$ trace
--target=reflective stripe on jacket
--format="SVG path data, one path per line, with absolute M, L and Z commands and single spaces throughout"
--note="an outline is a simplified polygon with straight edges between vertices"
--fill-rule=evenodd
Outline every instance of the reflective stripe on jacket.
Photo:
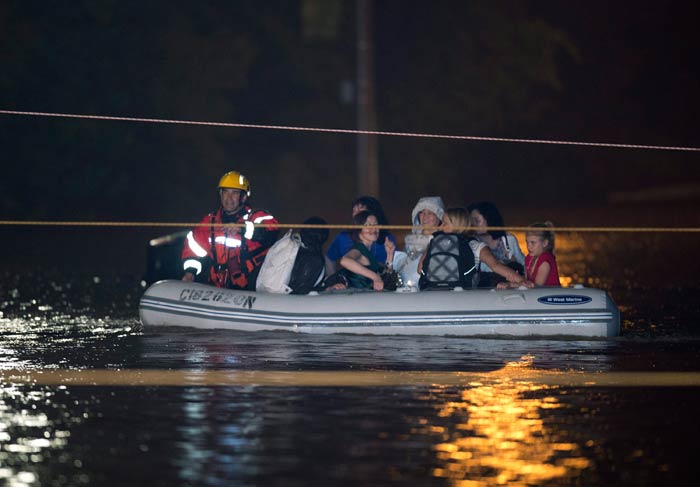
M 255 224 L 274 224 L 279 222 L 264 210 L 253 210 L 245 205 L 234 220 L 227 218 L 227 223 L 244 224 L 244 227 L 233 227 L 221 226 L 223 214 L 221 207 L 216 213 L 205 216 L 200 223 L 187 235 L 182 252 L 183 269 L 193 271 L 198 275 L 208 271 L 208 281 L 220 287 L 231 287 L 241 289 L 248 289 L 254 286 L 254 279 L 268 249 L 275 242 L 278 231 L 277 227 L 266 228 L 256 227 Z

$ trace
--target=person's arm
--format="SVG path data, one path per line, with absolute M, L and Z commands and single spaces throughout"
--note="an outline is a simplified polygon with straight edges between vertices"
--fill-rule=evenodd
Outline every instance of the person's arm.
M 500 263 L 493 255 L 488 247 L 483 247 L 479 254 L 480 261 L 484 263 L 496 273 L 505 278 L 509 282 L 517 284 L 524 284 L 525 282 L 524 278 L 514 270 Z
M 531 281 L 525 280 L 519 283 L 507 282 L 499 282 L 496 287 L 498 289 L 512 289 L 522 287 L 530 288 L 534 288 L 535 284 Z
M 525 256 L 522 251 L 519 245 L 518 239 L 512 234 L 508 234 L 507 237 L 510 249 L 511 249 L 513 260 L 520 264 L 524 266 Z
M 273 245 L 277 239 L 279 231 L 279 227 L 275 226 L 265 227 L 257 226 L 262 224 L 269 225 L 275 225 L 279 223 L 276 218 L 264 210 L 254 210 L 247 221 L 245 228 L 241 229 L 245 238 L 255 242 L 259 242 L 264 247 L 269 247 Z
M 369 279 L 373 282 L 373 289 L 377 291 L 383 290 L 383 282 L 380 276 L 376 273 L 367 268 L 358 261 L 362 257 L 359 251 L 353 249 L 340 259 L 340 265 L 344 268 L 354 273 L 365 277 Z
M 394 254 L 396 249 L 396 245 L 391 239 L 387 238 L 385 241 L 384 246 L 386 253 L 387 258 L 386 259 L 386 265 L 391 268 L 393 264 Z
M 327 255 L 325 256 L 324 256 L 326 275 L 330 276 L 330 275 L 334 274 L 337 270 L 336 261 L 332 261 Z
M 537 286 L 544 286 L 547 281 L 547 278 L 551 269 L 551 265 L 546 261 L 541 263 L 539 267 L 535 276 L 534 283 Z
M 204 269 L 204 264 L 207 259 L 211 257 L 211 246 L 208 242 L 208 235 L 210 228 L 205 223 L 211 217 L 207 217 L 200 224 L 187 234 L 181 255 L 184 274 L 183 272 L 182 280 L 186 282 L 192 282 L 196 279 L 196 275 L 200 274 Z
M 349 251 L 352 246 L 352 241 L 347 232 L 340 232 L 332 241 L 326 253 L 326 270 L 328 277 L 338 271 L 339 260 Z
M 422 267 L 425 257 L 427 253 L 427 249 L 422 253 L 418 263 L 417 270 L 418 274 L 422 274 Z

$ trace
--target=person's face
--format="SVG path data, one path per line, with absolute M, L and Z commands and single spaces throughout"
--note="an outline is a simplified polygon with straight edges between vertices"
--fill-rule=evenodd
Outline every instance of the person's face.
M 470 214 L 470 222 L 472 227 L 476 227 L 476 232 L 479 234 L 483 234 L 487 232 L 483 229 L 488 226 L 488 223 L 481 213 L 477 210 L 473 210 Z
M 368 209 L 365 205 L 361 204 L 357 204 L 353 206 L 352 211 L 352 216 L 353 218 L 358 214 L 363 211 L 369 210 Z
M 379 233 L 379 229 L 375 226 L 379 223 L 374 215 L 370 215 L 365 222 L 364 226 L 360 232 L 360 236 L 361 240 L 365 241 L 374 242 L 377 240 Z
M 219 192 L 221 204 L 222 207 L 226 213 L 234 213 L 240 209 L 245 200 L 243 196 L 243 191 L 238 189 L 230 188 L 220 188 Z
M 454 227 L 450 218 L 448 214 L 445 214 L 443 217 L 442 227 L 441 228 L 444 233 L 454 233 Z
M 421 225 L 428 226 L 437 227 L 440 223 L 439 219 L 435 213 L 427 209 L 423 209 L 419 214 L 419 220 Z
M 549 243 L 548 240 L 543 239 L 543 237 L 539 235 L 533 234 L 526 234 L 526 243 L 527 249 L 529 254 L 536 257 L 542 254 L 546 249 Z

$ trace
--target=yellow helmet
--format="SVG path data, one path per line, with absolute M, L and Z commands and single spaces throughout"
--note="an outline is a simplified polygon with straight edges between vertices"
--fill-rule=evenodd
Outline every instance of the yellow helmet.
M 232 188 L 241 190 L 245 192 L 248 197 L 251 195 L 250 184 L 249 180 L 245 176 L 240 173 L 236 171 L 230 171 L 223 175 L 219 181 L 218 188 Z

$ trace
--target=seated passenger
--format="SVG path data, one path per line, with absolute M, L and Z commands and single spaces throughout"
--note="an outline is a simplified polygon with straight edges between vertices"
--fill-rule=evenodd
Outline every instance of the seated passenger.
M 376 215 L 368 211 L 362 211 L 356 215 L 354 219 L 356 225 L 364 225 L 363 229 L 352 231 L 353 244 L 349 251 L 340 259 L 340 264 L 343 268 L 342 273 L 346 276 L 348 287 L 371 289 L 382 292 L 384 285 L 381 274 L 381 264 L 370 250 L 377 240 L 380 232 L 376 227 L 378 220 Z M 392 267 L 395 246 L 391 239 L 386 239 L 384 243 L 386 257 L 385 266 Z
M 426 253 L 419 263 L 419 269 L 424 275 L 421 282 L 425 283 L 421 288 L 429 287 L 430 283 L 443 281 L 442 277 L 428 274 L 433 267 L 426 266 L 425 271 L 423 265 L 424 261 L 432 259 L 438 252 L 444 258 L 446 253 L 444 248 L 432 244 L 440 237 L 444 235 L 457 235 L 461 237 L 461 241 L 467 244 L 472 253 L 470 257 L 463 251 L 459 253 L 459 259 L 463 259 L 458 266 L 462 275 L 459 278 L 461 287 L 474 287 L 479 284 L 476 273 L 472 272 L 473 267 L 477 269 L 481 263 L 488 265 L 494 272 L 513 285 L 528 285 L 523 277 L 514 270 L 497 261 L 486 244 L 470 237 L 470 222 L 467 210 L 463 208 L 449 208 L 444 212 L 442 230 L 436 233 Z M 457 281 L 450 286 L 432 286 L 435 287 L 456 287 Z M 442 262 L 439 267 L 441 271 L 445 270 Z
M 326 254 L 326 273 L 330 276 L 338 270 L 338 262 L 348 251 L 353 245 L 353 241 L 351 237 L 351 232 L 343 231 L 338 234 L 331 243 Z M 352 218 L 362 211 L 368 211 L 375 215 L 379 225 L 388 225 L 389 223 L 380 202 L 377 199 L 370 196 L 361 196 L 352 201 Z M 378 239 L 371 247 L 371 251 L 379 262 L 385 262 L 387 258 L 384 243 L 386 238 L 390 239 L 396 247 L 396 239 L 392 234 L 385 230 L 380 230 Z
M 525 260 L 526 278 L 537 286 L 560 286 L 557 263 L 554 254 L 555 235 L 550 229 L 554 225 L 549 221 L 542 223 L 534 223 L 529 226 L 533 229 L 526 233 L 526 243 L 528 251 L 528 255 Z
M 475 229 L 477 239 L 486 244 L 497 261 L 511 268 L 524 275 L 524 264 L 525 258 L 520 248 L 517 238 L 512 234 L 499 229 L 495 230 L 487 230 L 483 228 L 492 226 L 499 227 L 505 226 L 500 212 L 493 203 L 484 201 L 471 204 L 468 208 L 471 224 Z M 495 287 L 499 282 L 503 282 L 503 278 L 486 263 L 482 262 L 480 266 L 480 287 Z
M 433 234 L 442 223 L 444 208 L 443 200 L 439 196 L 421 197 L 412 211 L 412 223 L 414 227 L 411 234 L 407 235 L 404 240 L 405 246 L 405 252 L 397 252 L 394 261 L 394 267 L 399 273 L 404 286 L 417 288 L 419 281 L 418 264 L 426 250 Z

